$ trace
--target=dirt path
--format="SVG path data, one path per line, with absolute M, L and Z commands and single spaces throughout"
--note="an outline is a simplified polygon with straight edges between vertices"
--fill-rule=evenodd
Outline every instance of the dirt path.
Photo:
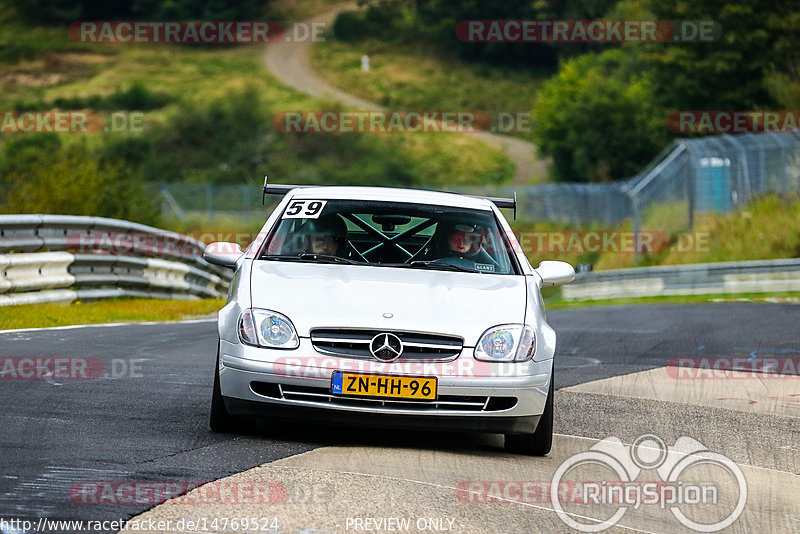
M 340 102 L 344 105 L 362 110 L 383 111 L 385 108 L 342 91 L 331 85 L 312 69 L 310 62 L 311 41 L 304 42 L 280 42 L 267 45 L 264 57 L 266 66 L 276 78 L 286 85 L 320 99 Z M 547 175 L 547 163 L 539 158 L 535 144 L 519 139 L 486 132 L 472 134 L 487 143 L 503 151 L 515 165 L 514 184 L 525 184 L 543 180 Z M 343 4 L 305 22 L 324 22 L 329 28 L 340 11 L 356 8 L 356 4 Z

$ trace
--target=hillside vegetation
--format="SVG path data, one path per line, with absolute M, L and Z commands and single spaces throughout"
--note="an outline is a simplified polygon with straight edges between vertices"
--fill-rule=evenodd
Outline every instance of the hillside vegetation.
M 276 131 L 272 121 L 278 111 L 338 108 L 286 88 L 271 77 L 261 61 L 263 46 L 100 44 L 70 42 L 63 25 L 32 25 L 16 11 L 0 7 L 0 91 L 0 109 L 12 111 L 60 110 L 93 110 L 104 115 L 107 127 L 114 115 L 130 122 L 136 112 L 142 127 L 83 134 L 8 134 L 0 137 L 0 213 L 45 212 L 120 217 L 150 224 L 171 223 L 159 220 L 160 200 L 147 192 L 148 181 L 257 185 L 266 173 L 282 182 L 308 184 L 351 184 L 396 186 L 503 183 L 511 178 L 513 166 L 501 152 L 469 136 L 425 134 L 287 134 Z M 276 8 L 292 11 L 278 2 Z
M 313 64 L 334 84 L 385 105 L 497 110 L 532 111 L 534 119 L 530 131 L 513 133 L 535 139 L 542 156 L 552 156 L 551 177 L 556 180 L 604 182 L 630 177 L 650 161 L 673 137 L 689 136 L 668 131 L 666 119 L 674 110 L 796 110 L 800 104 L 800 15 L 794 0 L 720 2 L 716 0 L 629 0 L 509 2 L 502 0 L 425 0 L 376 0 L 360 10 L 341 13 L 333 29 L 337 42 L 316 45 Z M 714 26 L 704 41 L 606 42 L 469 42 L 460 39 L 456 29 L 463 20 L 591 20 L 620 21 L 707 21 Z M 370 55 L 375 72 L 365 75 L 357 71 L 363 53 Z M 681 29 L 671 26 L 680 37 Z

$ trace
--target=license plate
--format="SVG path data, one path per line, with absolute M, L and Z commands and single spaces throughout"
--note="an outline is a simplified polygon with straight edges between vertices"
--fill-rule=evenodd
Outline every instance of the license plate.
M 331 393 L 347 396 L 432 400 L 437 398 L 437 377 L 399 376 L 355 373 L 336 371 L 332 374 Z

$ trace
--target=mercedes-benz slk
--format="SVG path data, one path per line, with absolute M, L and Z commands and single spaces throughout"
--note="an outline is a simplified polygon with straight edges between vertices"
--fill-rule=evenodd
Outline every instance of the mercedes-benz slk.
M 515 201 L 409 189 L 328 186 L 308 187 L 273 186 L 269 192 L 285 194 L 245 253 L 234 243 L 211 243 L 203 254 L 209 262 L 235 269 L 227 303 L 218 314 L 219 337 L 210 422 L 216 431 L 235 431 L 254 417 L 276 422 L 306 420 L 337 424 L 458 430 L 504 434 L 508 451 L 542 455 L 551 449 L 553 413 L 553 359 L 557 337 L 545 318 L 541 287 L 567 283 L 574 278 L 574 269 L 564 262 L 544 261 L 534 270 L 499 207 L 516 207 Z

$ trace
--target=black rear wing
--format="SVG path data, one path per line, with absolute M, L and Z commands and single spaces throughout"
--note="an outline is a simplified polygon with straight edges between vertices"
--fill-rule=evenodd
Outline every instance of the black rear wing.
M 308 187 L 320 187 L 322 186 L 302 185 L 274 184 L 268 184 L 267 177 L 265 177 L 262 196 L 262 205 L 265 201 L 266 195 L 284 195 L 293 189 Z M 513 198 L 495 197 L 472 195 L 463 195 L 469 197 L 486 199 L 492 202 L 499 208 L 504 208 L 513 209 L 514 219 L 516 219 L 517 204 L 516 191 Z

